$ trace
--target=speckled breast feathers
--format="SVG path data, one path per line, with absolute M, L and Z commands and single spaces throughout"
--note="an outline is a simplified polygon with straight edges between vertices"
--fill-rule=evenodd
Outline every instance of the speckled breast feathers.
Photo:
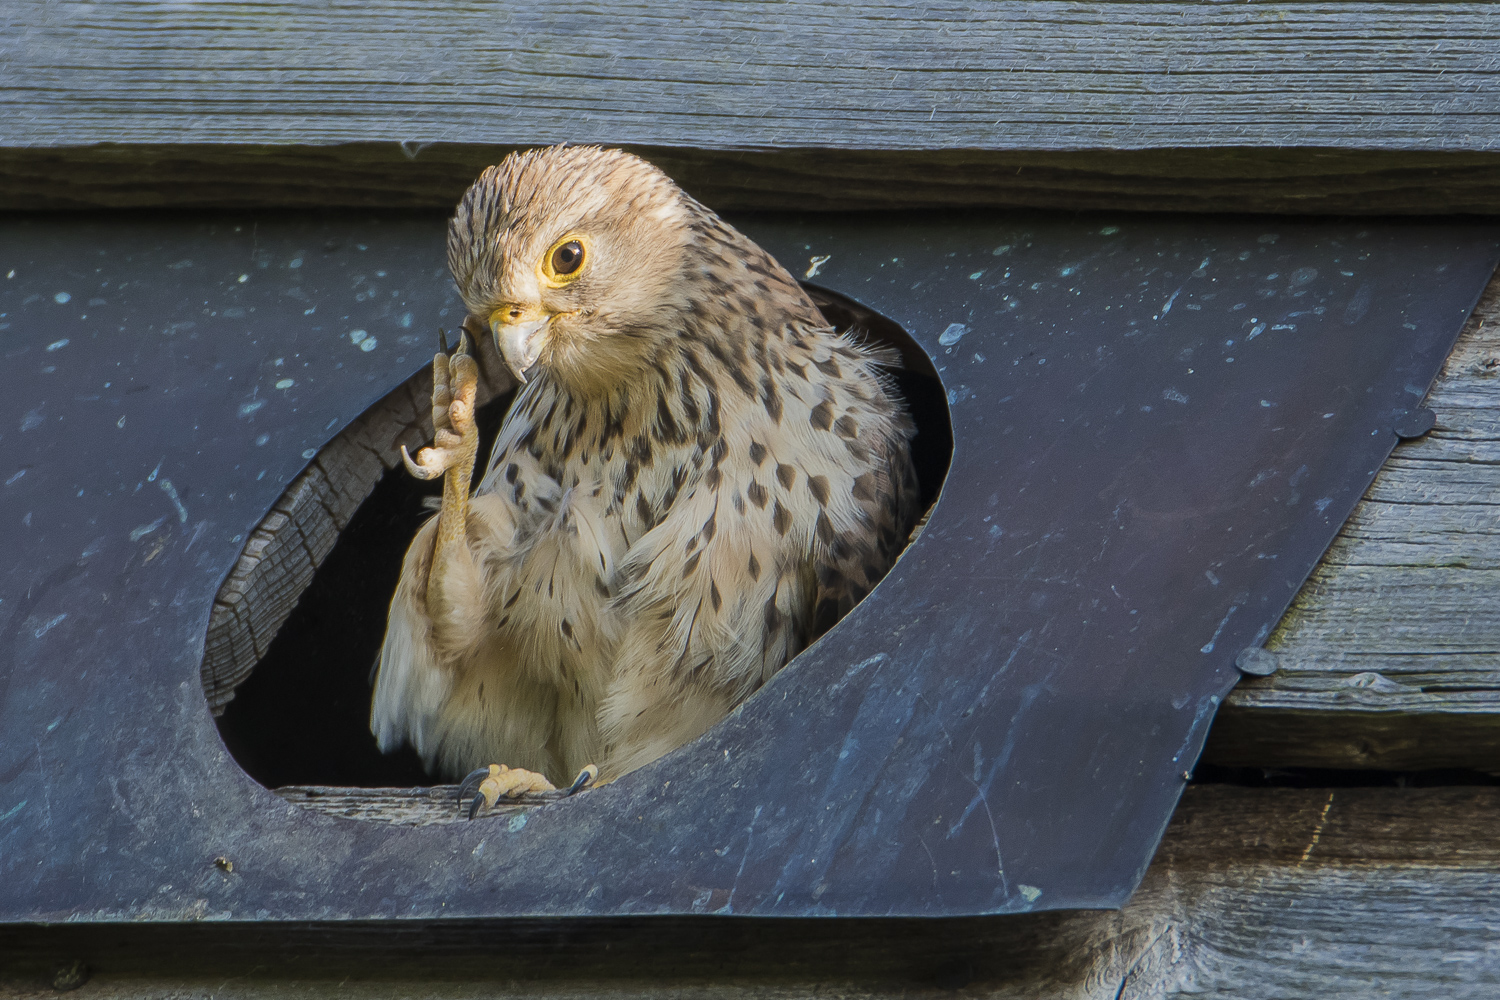
M 701 733 L 756 689 L 873 587 L 897 556 L 916 515 L 916 486 L 908 451 L 911 423 L 878 369 L 882 358 L 830 327 L 794 279 L 762 250 L 635 156 L 588 147 L 555 148 L 517 155 L 485 173 L 464 198 L 450 227 L 449 260 L 470 314 L 512 341 L 507 361 L 527 379 L 501 430 L 470 507 L 467 537 L 474 575 L 468 635 L 436 645 L 416 583 L 405 580 L 394 602 L 379 683 L 393 685 L 371 720 L 384 744 L 409 739 L 430 763 L 454 773 L 495 759 L 562 775 L 599 755 L 607 776 L 631 770 Z M 555 273 L 577 257 L 582 276 L 560 283 Z M 420 535 L 406 572 L 422 573 Z

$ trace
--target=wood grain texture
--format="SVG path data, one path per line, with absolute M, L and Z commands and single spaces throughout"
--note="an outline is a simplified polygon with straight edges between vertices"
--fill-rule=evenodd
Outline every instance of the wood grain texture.
M 412 148 L 432 142 L 536 143 L 569 140 L 695 148 L 1012 149 L 1036 150 L 1238 146 L 1334 146 L 1347 149 L 1500 150 L 1500 8 L 1480 2 L 1375 3 L 1371 2 L 1203 3 L 1184 0 L 1000 0 L 994 3 L 802 0 L 694 0 L 666 5 L 635 0 L 487 0 L 435 5 L 422 0 L 92 3 L 87 0 L 10 0 L 0 35 L 6 146 L 77 146 L 106 142 L 300 144 L 395 141 Z
M 1046 151 L 841 149 L 723 150 L 633 146 L 633 151 L 656 163 L 696 197 L 719 210 L 870 210 L 998 207 L 1085 210 L 1374 214 L 1500 213 L 1500 152 L 1250 148 Z M 387 142 L 315 146 L 117 144 L 82 147 L 0 148 L 0 209 L 29 211 L 173 207 L 178 208 L 333 207 L 429 209 L 447 214 L 482 168 L 499 161 L 512 146 L 445 143 L 414 149 Z
M 478 0 L 456 5 L 419 0 L 218 2 L 11 0 L 0 11 L 0 209 L 117 206 L 375 205 L 448 208 L 479 169 L 512 147 L 566 140 L 634 147 L 719 209 L 999 206 L 1281 212 L 1500 212 L 1500 7 L 1482 2 L 1197 3 L 1190 0 L 1000 0 L 994 3 L 801 0 L 693 0 L 672 4 Z
M 370 820 L 406 826 L 422 826 L 468 822 L 469 798 L 460 799 L 458 784 L 408 787 L 357 787 L 290 785 L 273 789 L 274 793 L 287 801 L 324 814 L 353 819 Z M 484 812 L 485 818 L 508 817 L 542 807 L 570 795 L 565 789 L 523 794 L 513 799 L 504 799 Z
M 690 918 L 350 924 L 236 924 L 0 927 L 0 998 L 56 996 L 49 982 L 56 966 L 81 960 L 93 970 L 86 997 L 478 997 L 503 992 L 546 997 L 969 997 L 1134 1000 L 1183 994 L 1237 1000 L 1315 997 L 1490 998 L 1500 992 L 1500 955 L 1492 945 L 1500 911 L 1500 788 L 1254 790 L 1213 785 L 1189 787 L 1136 897 L 1120 912 L 1079 912 L 947 920 Z M 206 879 L 254 879 L 251 870 L 224 871 L 205 858 Z
M 275 793 L 286 801 L 326 814 L 353 819 L 372 820 L 407 826 L 422 826 L 467 821 L 467 802 L 460 802 L 457 797 L 458 785 L 440 785 L 431 787 L 357 788 L 321 786 L 286 786 L 275 789 Z M 508 815 L 527 811 L 528 806 L 500 804 L 485 815 Z
M 1203 759 L 1219 764 L 1407 769 L 1469 767 L 1500 773 L 1500 280 L 1492 280 L 1427 399 L 1439 422 L 1426 438 L 1400 443 L 1266 645 L 1279 654 L 1281 670 L 1270 678 L 1246 678 L 1228 698 L 1211 731 Z

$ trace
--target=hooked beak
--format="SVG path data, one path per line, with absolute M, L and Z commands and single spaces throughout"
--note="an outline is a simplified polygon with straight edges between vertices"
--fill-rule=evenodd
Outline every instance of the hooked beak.
M 552 318 L 551 313 L 538 316 L 535 310 L 524 311 L 515 307 L 503 307 L 490 314 L 489 322 L 497 347 L 510 370 L 519 382 L 523 384 L 527 382 L 526 372 L 534 366 L 545 343 L 547 326 Z

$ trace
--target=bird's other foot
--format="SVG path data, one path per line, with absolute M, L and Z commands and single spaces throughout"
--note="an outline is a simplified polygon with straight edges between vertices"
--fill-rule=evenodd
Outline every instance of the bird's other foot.
M 592 764 L 585 766 L 568 788 L 559 790 L 544 776 L 539 773 L 520 768 L 509 768 L 504 765 L 492 764 L 469 773 L 459 787 L 458 796 L 460 800 L 470 799 L 468 818 L 473 820 L 481 808 L 490 809 L 502 798 L 549 801 L 571 795 L 590 785 L 598 777 L 598 767 Z
M 477 447 L 477 429 L 474 422 L 474 407 L 478 381 L 478 366 L 469 352 L 468 336 L 461 334 L 459 346 L 450 356 L 447 352 L 445 339 L 442 345 L 445 349 L 434 356 L 433 374 L 432 415 L 435 434 L 433 446 L 421 449 L 414 460 L 402 446 L 403 461 L 410 474 L 424 480 L 436 479 L 466 459 L 472 461 L 472 450 Z

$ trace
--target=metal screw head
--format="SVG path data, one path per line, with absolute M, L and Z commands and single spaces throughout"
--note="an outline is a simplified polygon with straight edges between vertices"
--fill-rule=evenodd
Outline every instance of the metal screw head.
M 1252 646 L 1241 650 L 1235 660 L 1235 666 L 1243 673 L 1258 676 L 1269 676 L 1275 673 L 1279 667 L 1279 657 L 1274 653 L 1258 646 Z
M 1394 422 L 1393 429 L 1397 436 L 1404 440 L 1419 438 L 1427 434 L 1435 426 L 1436 418 L 1435 412 L 1431 409 L 1426 407 L 1418 407 L 1398 416 Z

